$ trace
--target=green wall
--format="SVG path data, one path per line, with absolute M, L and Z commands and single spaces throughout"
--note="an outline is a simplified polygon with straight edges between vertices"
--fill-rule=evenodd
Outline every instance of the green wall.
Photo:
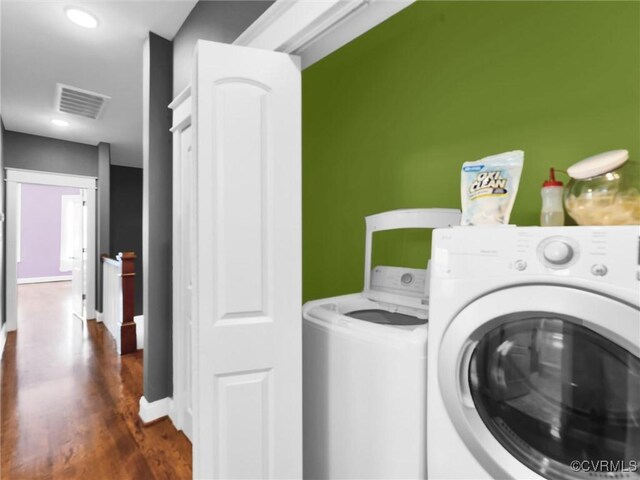
M 419 1 L 303 72 L 303 251 L 304 301 L 362 290 L 365 215 L 398 208 L 460 206 L 460 170 L 462 162 L 513 149 L 525 150 L 525 165 L 511 221 L 519 225 L 537 225 L 541 203 L 539 190 L 550 166 L 563 169 L 581 158 L 610 149 L 627 148 L 636 160 L 640 153 L 640 2 L 429 2 Z M 414 231 L 390 237 L 376 252 L 377 261 L 403 260 L 406 265 L 424 266 L 428 255 Z M 394 250 L 401 258 L 391 258 Z

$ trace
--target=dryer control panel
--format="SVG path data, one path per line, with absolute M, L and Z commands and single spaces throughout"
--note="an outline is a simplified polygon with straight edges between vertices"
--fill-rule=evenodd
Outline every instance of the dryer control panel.
M 531 227 L 497 226 L 492 227 L 458 227 L 436 230 L 434 236 L 432 259 L 434 278 L 486 278 L 507 277 L 524 281 L 532 277 L 549 276 L 587 280 L 605 283 L 625 288 L 640 288 L 639 257 L 640 226 L 585 227 Z

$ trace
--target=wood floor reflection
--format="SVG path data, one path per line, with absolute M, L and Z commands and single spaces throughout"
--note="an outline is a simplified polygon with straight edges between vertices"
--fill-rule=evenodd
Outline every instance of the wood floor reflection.
M 191 479 L 191 445 L 185 436 L 176 430 L 167 418 L 144 428 L 138 417 L 138 402 L 142 394 L 142 351 L 121 357 L 116 353 L 115 344 L 103 325 L 92 321 L 84 323 L 71 315 L 70 282 L 19 285 L 19 304 L 18 331 L 8 335 L 2 362 L 1 405 L 1 448 L 0 479 Z

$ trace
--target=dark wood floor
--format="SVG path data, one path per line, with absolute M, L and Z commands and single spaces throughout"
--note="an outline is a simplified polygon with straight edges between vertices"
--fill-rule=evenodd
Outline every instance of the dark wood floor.
M 144 428 L 138 417 L 138 403 L 142 393 L 142 351 L 122 357 L 116 354 L 114 342 L 103 325 L 91 320 L 85 324 L 70 314 L 70 282 L 58 282 L 46 284 L 20 285 L 18 331 L 9 334 L 2 361 L 1 406 L 1 451 L 0 478 L 7 479 L 184 479 L 191 478 L 191 445 L 184 435 L 176 430 L 167 418 Z

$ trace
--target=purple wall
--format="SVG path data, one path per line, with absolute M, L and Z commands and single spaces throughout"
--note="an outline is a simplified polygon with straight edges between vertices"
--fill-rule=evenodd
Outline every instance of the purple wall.
M 61 216 L 61 196 L 79 194 L 80 190 L 76 188 L 47 186 L 42 185 L 22 184 L 21 189 L 21 260 L 18 264 L 18 279 L 70 275 L 72 272 L 60 272 Z

